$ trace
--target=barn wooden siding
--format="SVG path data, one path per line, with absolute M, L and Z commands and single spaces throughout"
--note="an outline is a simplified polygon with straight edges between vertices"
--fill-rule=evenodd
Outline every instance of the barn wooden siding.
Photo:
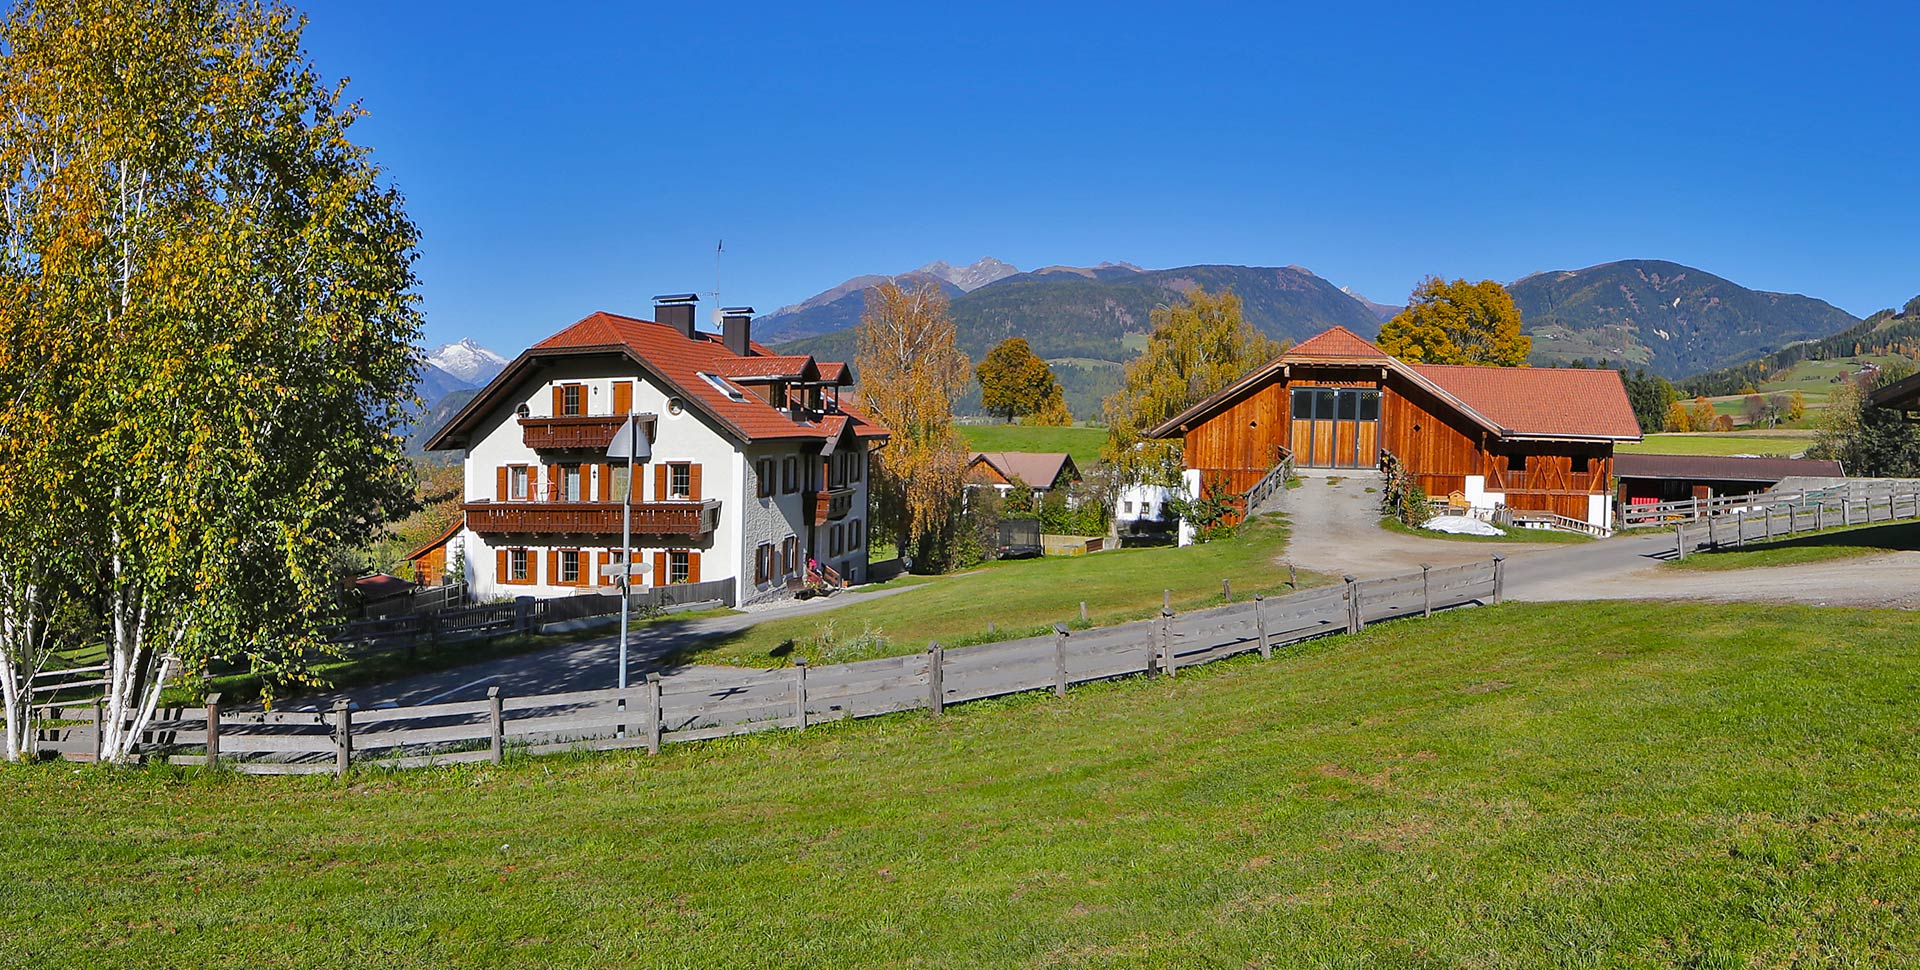
M 1584 520 L 1588 517 L 1588 495 L 1610 492 L 1613 448 L 1612 442 L 1499 441 L 1426 390 L 1390 373 L 1383 382 L 1378 368 L 1293 366 L 1290 375 L 1253 389 L 1216 414 L 1184 432 L 1185 466 L 1201 471 L 1203 487 L 1242 495 L 1273 467 L 1282 448 L 1292 451 L 1301 465 L 1319 465 L 1321 456 L 1304 453 L 1295 440 L 1296 431 L 1311 422 L 1292 420 L 1290 391 L 1299 387 L 1359 388 L 1380 390 L 1379 446 L 1401 458 L 1430 496 L 1440 497 L 1465 489 L 1467 476 L 1484 475 L 1487 491 L 1506 492 L 1508 506 L 1517 510 L 1549 511 Z M 1572 470 L 1576 456 L 1587 460 L 1584 473 Z M 1355 443 L 1343 435 L 1333 445 L 1352 449 Z M 1517 468 L 1517 457 L 1525 454 L 1525 471 Z

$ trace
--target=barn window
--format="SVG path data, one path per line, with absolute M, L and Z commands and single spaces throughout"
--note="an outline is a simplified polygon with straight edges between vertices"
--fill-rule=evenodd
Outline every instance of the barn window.
M 1571 471 L 1576 474 L 1585 474 L 1589 472 L 1590 468 L 1589 464 L 1590 460 L 1590 456 L 1586 455 L 1574 455 L 1572 459 Z

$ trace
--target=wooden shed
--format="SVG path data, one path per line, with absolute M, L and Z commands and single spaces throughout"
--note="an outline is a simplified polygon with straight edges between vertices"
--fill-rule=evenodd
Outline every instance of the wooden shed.
M 1557 514 L 1602 528 L 1611 528 L 1614 445 L 1640 439 L 1640 430 L 1618 373 L 1607 370 L 1407 364 L 1349 330 L 1338 326 L 1313 337 L 1148 433 L 1153 438 L 1183 438 L 1185 465 L 1204 488 L 1243 495 L 1289 452 L 1299 467 L 1374 469 L 1385 450 L 1398 457 L 1432 497 L 1458 495 L 1467 505 L 1486 511 L 1502 505 L 1514 510 Z

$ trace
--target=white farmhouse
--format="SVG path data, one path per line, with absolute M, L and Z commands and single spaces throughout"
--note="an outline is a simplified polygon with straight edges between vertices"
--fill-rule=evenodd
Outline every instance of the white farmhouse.
M 836 586 L 867 580 L 869 452 L 885 443 L 887 432 L 840 399 L 853 380 L 847 365 L 774 354 L 750 339 L 751 308 L 724 309 L 721 335 L 697 330 L 693 296 L 657 298 L 655 322 L 598 311 L 521 354 L 427 443 L 430 449 L 464 453 L 464 525 L 447 538 L 444 563 L 461 560 L 474 599 L 611 590 L 603 567 L 621 562 L 622 495 L 631 487 L 635 585 L 704 584 L 734 606 L 777 595 L 821 565 L 812 579 Z M 652 459 L 629 480 L 625 463 L 605 457 L 613 435 L 632 414 L 651 438 Z

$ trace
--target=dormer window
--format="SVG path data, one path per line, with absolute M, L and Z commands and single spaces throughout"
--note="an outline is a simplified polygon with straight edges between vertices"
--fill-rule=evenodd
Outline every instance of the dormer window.
M 698 375 L 715 389 L 719 391 L 733 401 L 738 402 L 743 402 L 747 399 L 745 393 L 727 381 L 715 375 L 702 372 Z

